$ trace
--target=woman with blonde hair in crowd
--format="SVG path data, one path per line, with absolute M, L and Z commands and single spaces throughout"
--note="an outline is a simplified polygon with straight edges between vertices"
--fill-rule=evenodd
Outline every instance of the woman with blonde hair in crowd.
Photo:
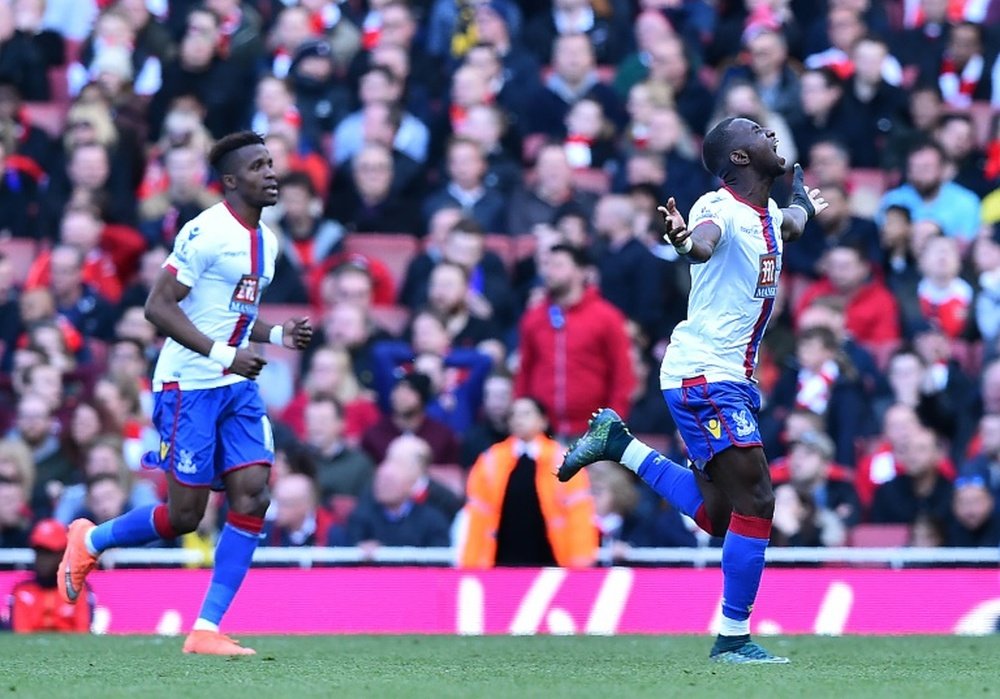
M 30 448 L 21 440 L 13 438 L 0 439 L 0 482 L 20 484 L 25 493 L 31 493 L 34 487 L 36 476 L 35 466 Z
M 302 387 L 278 417 L 300 438 L 304 438 L 305 432 L 304 412 L 310 398 L 319 395 L 329 395 L 335 398 L 344 410 L 344 422 L 345 438 L 352 443 L 357 443 L 365 430 L 379 421 L 380 413 L 371 393 L 363 388 L 354 372 L 351 356 L 345 349 L 325 346 L 315 352 L 302 382 Z

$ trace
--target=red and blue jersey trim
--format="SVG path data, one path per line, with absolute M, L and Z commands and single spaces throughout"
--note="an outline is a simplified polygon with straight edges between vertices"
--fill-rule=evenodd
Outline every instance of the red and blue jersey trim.
M 263 230 L 259 224 L 255 229 L 246 225 L 226 201 L 225 206 L 230 213 L 248 232 L 250 239 L 250 266 L 251 272 L 259 281 L 264 275 L 264 241 Z M 239 347 L 246 338 L 256 315 L 248 313 L 240 313 L 227 344 L 234 347 Z
M 758 350 L 774 307 L 774 298 L 764 298 L 761 309 L 752 331 L 750 341 L 747 346 L 744 357 L 744 367 L 746 379 L 752 378 Z M 768 254 L 778 254 L 778 245 L 772 219 L 768 211 L 759 207 L 753 207 L 759 216 L 761 224 L 763 237 L 766 244 Z

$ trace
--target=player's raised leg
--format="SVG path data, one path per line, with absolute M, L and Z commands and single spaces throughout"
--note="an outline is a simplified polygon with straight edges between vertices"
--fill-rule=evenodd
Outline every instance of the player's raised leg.
M 212 460 L 215 445 L 213 396 L 210 391 L 185 392 L 183 398 L 180 390 L 173 385 L 155 393 L 153 420 L 161 436 L 162 446 L 159 454 L 149 453 L 144 458 L 150 466 L 163 468 L 169 475 L 168 503 L 137 508 L 97 526 L 83 518 L 70 523 L 68 544 L 59 568 L 57 582 L 63 598 L 70 603 L 75 603 L 86 577 L 96 565 L 100 554 L 107 549 L 143 546 L 158 540 L 168 540 L 195 530 L 205 511 L 213 469 Z M 199 483 L 197 473 L 204 473 L 209 480 Z
M 674 462 L 633 436 L 615 411 L 606 408 L 597 412 L 589 423 L 587 432 L 571 446 L 557 474 L 560 481 L 567 481 L 587 465 L 600 461 L 608 460 L 618 462 L 639 475 L 657 494 L 666 499 L 676 508 L 693 519 L 705 532 L 721 537 L 726 528 L 715 530 L 696 476 L 693 471 Z M 727 514 L 723 508 L 718 508 L 723 517 Z
M 730 663 L 788 663 L 788 658 L 774 656 L 751 640 L 749 618 L 757 594 L 765 564 L 765 553 L 769 540 L 774 507 L 774 499 L 767 462 L 761 447 L 742 447 L 734 446 L 716 455 L 706 468 L 711 481 L 732 501 L 733 511 L 723 546 L 722 568 L 724 577 L 721 628 L 710 656 L 714 661 Z

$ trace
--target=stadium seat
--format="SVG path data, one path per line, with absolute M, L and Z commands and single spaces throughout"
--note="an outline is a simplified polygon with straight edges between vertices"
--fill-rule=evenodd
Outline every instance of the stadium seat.
M 853 547 L 864 547 L 895 548 L 904 547 L 909 543 L 910 531 L 909 526 L 904 524 L 859 524 L 852 529 L 848 536 L 848 544 Z
M 32 125 L 43 130 L 50 136 L 54 138 L 60 138 L 63 132 L 66 118 L 66 110 L 65 105 L 55 102 L 30 102 L 23 105 L 26 120 Z
M 573 175 L 573 183 L 575 187 L 581 190 L 599 195 L 606 194 L 610 189 L 610 176 L 605 170 L 598 168 L 586 168 L 574 170 Z
M 458 464 L 435 464 L 428 467 L 428 476 L 433 480 L 446 487 L 457 495 L 464 497 L 465 495 L 466 472 Z
M 23 284 L 33 261 L 37 255 L 38 249 L 37 243 L 33 240 L 20 238 L 11 238 L 0 241 L 0 252 L 11 261 L 15 283 L 19 285 Z
M 399 305 L 391 306 L 374 306 L 372 309 L 372 316 L 376 325 L 392 335 L 398 337 L 405 331 L 410 319 L 410 312 L 407 307 Z
M 850 171 L 849 182 L 851 187 L 850 200 L 852 210 L 857 216 L 872 217 L 877 210 L 881 198 L 888 186 L 885 174 L 881 169 L 857 169 Z
M 386 233 L 350 233 L 345 240 L 345 252 L 361 254 L 381 261 L 391 272 L 397 288 L 401 287 L 409 263 L 416 255 L 421 247 L 417 238 L 408 234 Z

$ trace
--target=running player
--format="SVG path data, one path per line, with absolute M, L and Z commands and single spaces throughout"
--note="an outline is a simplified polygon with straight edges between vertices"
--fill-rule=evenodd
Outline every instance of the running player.
M 222 137 L 210 154 L 211 166 L 220 174 L 225 200 L 207 209 L 183 227 L 146 302 L 146 316 L 167 338 L 154 371 L 155 398 L 153 420 L 162 440 L 159 452 L 145 455 L 146 464 L 169 472 L 168 504 L 138 508 L 98 526 L 82 518 L 70 524 L 68 545 L 58 571 L 58 588 L 67 601 L 75 604 L 84 589 L 84 579 L 95 566 L 101 553 L 109 548 L 138 546 L 194 531 L 204 515 L 211 488 L 227 491 L 228 515 L 217 545 L 212 581 L 195 624 L 183 647 L 185 653 L 220 655 L 251 655 L 255 652 L 219 632 L 219 625 L 250 567 L 269 502 L 267 483 L 274 452 L 271 428 L 255 381 L 266 360 L 247 345 L 251 342 L 305 349 L 313 333 L 308 318 L 294 318 L 274 327 L 257 318 L 262 293 L 273 278 L 278 247 L 275 234 L 260 223 L 261 209 L 277 203 L 278 187 L 271 159 L 260 135 L 247 131 Z
M 809 218 L 828 206 L 818 190 L 805 190 L 801 166 L 794 166 L 792 203 L 782 210 L 768 196 L 774 181 L 786 172 L 784 159 L 778 156 L 775 133 L 746 118 L 729 118 L 717 125 L 705 138 L 702 158 L 707 169 L 723 181 L 723 187 L 700 198 L 691 210 L 689 231 L 672 198 L 660 209 L 665 218 L 667 240 L 694 264 L 687 320 L 677 325 L 661 367 L 660 380 L 667 404 L 686 445 L 693 469 L 677 465 L 632 436 L 617 414 L 605 408 L 595 414 L 585 435 L 568 451 L 557 477 L 565 482 L 586 465 L 601 460 L 618 461 L 636 473 L 707 532 L 724 539 L 722 558 L 723 582 L 722 622 L 710 658 L 725 663 L 784 663 L 788 660 L 771 654 L 750 639 L 749 617 L 764 567 L 764 553 L 769 540 L 774 502 L 769 474 L 757 424 L 760 396 L 753 377 L 757 352 L 775 302 L 780 277 L 783 242 L 799 239 Z

